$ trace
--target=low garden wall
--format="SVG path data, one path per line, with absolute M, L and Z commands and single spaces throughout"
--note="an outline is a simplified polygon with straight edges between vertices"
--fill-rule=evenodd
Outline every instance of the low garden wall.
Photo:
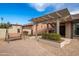
M 39 36 L 38 38 L 39 42 L 45 43 L 53 46 L 53 47 L 60 48 L 64 47 L 64 46 L 69 44 L 70 43 L 72 39 L 65 38 L 61 38 L 63 41 L 59 43 L 57 42 L 44 39 L 43 39 Z
M 57 48 L 61 48 L 70 43 L 71 41 L 71 39 L 62 38 L 65 39 L 60 43 L 53 41 L 43 39 L 39 39 L 39 41 L 45 43 L 49 45 L 53 45 L 52 46 Z
M 59 47 L 62 48 L 64 46 L 70 43 L 71 39 L 68 38 L 63 38 L 58 34 L 57 33 L 43 33 L 41 39 L 39 39 L 41 41 L 45 43 L 48 43 L 51 44 L 52 46 L 54 46 L 54 47 Z M 42 40 L 41 40 L 42 39 Z
M 0 29 L 0 41 L 1 39 L 5 40 L 6 33 L 6 29 Z

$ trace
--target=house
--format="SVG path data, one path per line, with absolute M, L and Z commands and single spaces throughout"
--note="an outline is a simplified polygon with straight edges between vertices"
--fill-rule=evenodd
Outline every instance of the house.
M 59 34 L 63 37 L 70 38 L 79 38 L 79 14 L 71 15 L 67 8 L 65 9 L 64 9 L 57 11 L 53 13 L 48 14 L 37 18 L 32 19 L 32 21 L 34 24 L 32 28 L 33 32 L 33 35 L 35 35 L 45 32 L 49 33 L 54 32 L 58 33 Z
M 16 24 L 12 24 L 12 26 L 8 29 L 8 33 L 20 33 L 21 35 L 22 31 L 22 25 Z
M 7 29 L 5 28 L 0 28 L 0 39 L 5 40 L 6 38 L 7 36 L 8 38 L 8 34 L 10 38 L 10 34 L 12 36 L 17 36 L 18 33 L 19 35 L 22 34 L 22 25 L 16 24 L 12 24 L 12 26 Z
M 26 35 L 31 35 L 32 33 L 32 26 L 34 25 L 30 24 L 27 24 L 22 26 L 23 30 L 23 34 L 25 32 L 28 34 Z
M 16 24 L 11 24 L 13 25 L 6 30 L 6 35 L 5 40 L 9 42 L 9 41 L 18 39 L 22 39 L 22 25 Z

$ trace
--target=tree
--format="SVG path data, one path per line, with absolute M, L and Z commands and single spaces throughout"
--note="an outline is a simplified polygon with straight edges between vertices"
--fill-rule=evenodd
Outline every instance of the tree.
M 6 28 L 8 28 L 12 26 L 9 21 L 8 23 L 7 21 Z
M 2 16 L 1 19 L 1 23 L 3 23 L 4 18 Z
M 1 17 L 0 29 L 1 28 L 8 28 L 12 26 L 10 23 L 11 22 L 3 23 L 3 19 L 5 18 Z

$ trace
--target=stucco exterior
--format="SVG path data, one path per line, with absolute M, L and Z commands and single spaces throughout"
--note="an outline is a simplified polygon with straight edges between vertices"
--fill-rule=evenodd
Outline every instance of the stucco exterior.
M 18 28 L 20 31 L 19 33 L 22 33 L 22 26 L 13 25 L 13 26 L 8 29 L 8 33 L 18 33 Z
M 37 32 L 36 29 L 36 25 L 33 25 L 32 27 L 33 33 L 35 36 L 36 33 L 40 33 L 44 32 L 47 28 L 47 24 L 45 24 L 39 23 L 37 26 Z
M 12 25 L 13 26 L 8 29 L 7 30 L 8 30 L 8 34 L 17 33 L 18 33 L 18 28 L 20 30 L 19 34 L 22 34 L 22 26 Z M 5 40 L 6 37 L 6 29 L 4 29 L 0 28 L 0 39 L 1 39 Z
M 42 23 L 40 23 L 37 25 L 37 31 L 36 31 L 36 25 L 33 25 L 32 30 L 33 30 L 33 34 L 35 35 L 37 32 L 38 34 L 45 31 L 47 29 L 47 24 L 42 24 Z M 67 22 L 65 23 L 65 36 L 66 38 L 71 38 L 71 31 L 72 29 L 71 28 L 72 25 L 71 25 L 71 22 Z M 54 28 L 49 25 L 49 28 L 52 28 L 53 29 Z M 60 23 L 61 24 L 61 23 Z M 60 26 L 61 26 L 61 25 Z
M 5 40 L 6 34 L 6 29 L 1 29 L 0 27 L 0 41 L 1 39 Z
M 66 28 L 65 33 L 65 37 L 67 38 L 71 38 L 71 22 L 67 22 L 65 25 L 65 30 Z
M 25 32 L 27 32 L 27 35 L 31 35 L 32 33 L 32 26 L 34 25 L 30 24 L 27 24 L 22 26 L 23 30 L 23 34 Z
M 24 29 L 22 30 L 28 32 L 28 35 L 31 35 L 31 29 Z

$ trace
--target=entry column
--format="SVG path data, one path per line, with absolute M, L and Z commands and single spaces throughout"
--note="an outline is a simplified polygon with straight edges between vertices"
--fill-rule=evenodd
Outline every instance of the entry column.
M 36 23 L 36 27 L 35 31 L 36 31 L 35 33 L 37 39 L 37 24 Z
M 60 34 L 60 22 L 58 18 L 56 21 L 56 26 L 57 34 Z
M 35 33 L 37 41 L 39 41 L 38 36 L 38 29 L 37 31 L 38 27 L 37 29 L 38 24 L 36 24 L 36 33 Z
M 49 24 L 47 24 L 47 33 L 49 33 Z

